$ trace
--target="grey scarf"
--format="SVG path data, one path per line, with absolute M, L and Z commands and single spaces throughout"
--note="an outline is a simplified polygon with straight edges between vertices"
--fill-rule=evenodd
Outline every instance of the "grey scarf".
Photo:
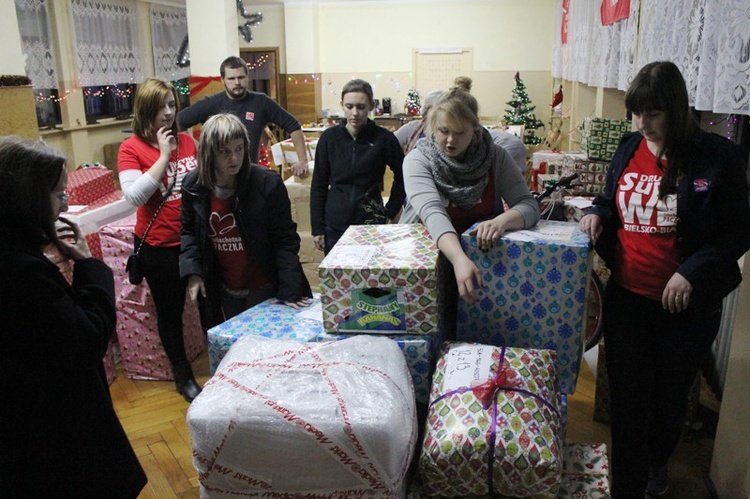
M 491 136 L 487 130 L 483 128 L 476 132 L 467 150 L 462 163 L 447 157 L 439 148 L 432 133 L 429 139 L 420 139 L 416 148 L 425 155 L 430 163 L 430 168 L 438 190 L 447 197 L 454 205 L 467 210 L 473 208 L 480 199 L 489 181 L 489 171 L 494 163 L 494 144 Z

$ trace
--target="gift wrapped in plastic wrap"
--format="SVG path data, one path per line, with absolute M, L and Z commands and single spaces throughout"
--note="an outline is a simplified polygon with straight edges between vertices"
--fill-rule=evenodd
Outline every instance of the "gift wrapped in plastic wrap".
M 193 447 L 193 462 L 197 470 L 203 497 L 237 497 L 242 496 L 303 497 L 366 497 L 393 498 L 405 496 L 405 476 L 415 448 L 417 424 L 412 381 L 403 355 L 397 344 L 390 339 L 363 335 L 335 342 L 311 343 L 248 336 L 238 340 L 223 359 L 218 370 L 189 408 L 187 416 Z
M 555 352 L 551 350 L 537 350 L 463 343 L 444 343 L 434 376 L 424 440 L 419 462 L 420 477 L 426 494 L 447 497 L 461 497 L 495 495 L 506 497 L 555 498 L 562 480 L 561 397 L 556 374 Z

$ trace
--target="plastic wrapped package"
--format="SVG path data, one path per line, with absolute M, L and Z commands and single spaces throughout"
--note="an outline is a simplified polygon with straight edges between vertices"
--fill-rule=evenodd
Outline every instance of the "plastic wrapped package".
M 292 494 L 313 494 L 317 497 L 405 497 L 405 476 L 413 454 L 417 435 L 417 423 L 412 380 L 403 355 L 397 344 L 386 337 L 358 336 L 337 342 L 309 343 L 249 336 L 237 341 L 224 358 L 215 374 L 190 406 L 187 416 L 193 447 L 193 459 L 201 485 L 201 497 L 288 497 Z

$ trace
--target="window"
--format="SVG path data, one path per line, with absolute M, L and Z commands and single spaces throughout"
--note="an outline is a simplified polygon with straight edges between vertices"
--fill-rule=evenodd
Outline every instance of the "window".
M 51 128 L 61 123 L 57 78 L 55 68 L 55 57 L 50 40 L 47 5 L 47 0 L 15 0 L 16 11 L 23 52 L 25 56 L 25 68 L 27 75 L 31 80 L 35 95 L 37 120 L 39 128 Z
M 97 120 L 104 118 L 131 119 L 133 107 L 136 84 L 116 84 L 118 85 L 96 86 L 88 86 L 83 89 L 85 110 L 87 122 L 89 124 L 97 123 Z

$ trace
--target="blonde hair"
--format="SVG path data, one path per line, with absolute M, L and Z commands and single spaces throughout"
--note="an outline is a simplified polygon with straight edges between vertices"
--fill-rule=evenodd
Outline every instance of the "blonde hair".
M 179 97 L 175 88 L 168 82 L 164 80 L 155 78 L 149 78 L 137 86 L 134 105 L 133 118 L 131 127 L 135 135 L 148 142 L 153 142 L 156 136 L 153 127 L 153 123 L 159 112 L 165 98 L 171 93 L 175 100 L 175 119 L 171 128 L 172 134 L 176 140 L 179 129 L 176 116 L 180 109 L 179 104 Z
M 482 126 L 478 117 L 478 104 L 476 99 L 469 93 L 457 87 L 453 87 L 449 91 L 443 92 L 432 107 L 428 116 L 428 125 L 431 131 L 435 130 L 438 120 L 442 119 L 451 130 L 456 131 L 462 130 L 465 123 L 468 122 L 475 131 L 479 130 Z
M 243 177 L 250 169 L 249 148 L 249 141 L 246 128 L 239 118 L 231 114 L 224 113 L 211 116 L 202 126 L 199 144 L 199 174 L 200 183 L 212 189 L 214 188 L 216 183 L 215 166 L 215 159 L 219 150 L 231 141 L 242 138 L 245 152 L 242 165 L 237 177 Z

